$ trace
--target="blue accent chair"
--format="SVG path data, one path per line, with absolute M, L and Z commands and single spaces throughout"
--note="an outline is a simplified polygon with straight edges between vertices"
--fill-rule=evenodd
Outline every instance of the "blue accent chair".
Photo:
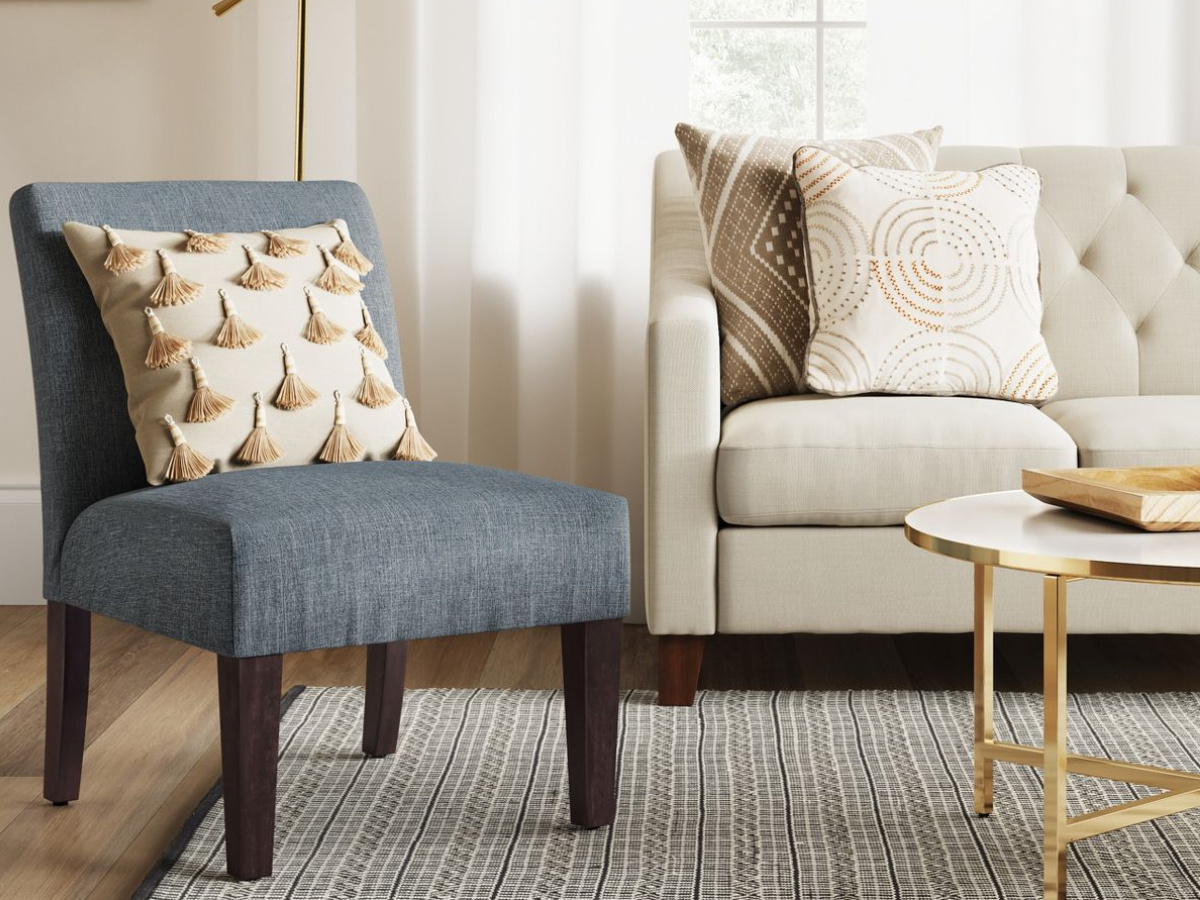
M 44 593 L 49 603 L 45 797 L 59 806 L 79 798 L 89 684 L 90 614 L 99 613 L 217 653 L 228 869 L 232 878 L 250 880 L 271 874 L 282 653 L 345 646 L 368 647 L 363 747 L 368 756 L 386 756 L 397 749 L 407 639 L 546 625 L 561 625 L 571 821 L 585 828 L 610 824 L 613 820 L 621 621 L 629 607 L 629 539 L 626 501 L 610 494 L 499 470 L 448 463 L 380 462 L 245 470 L 170 486 L 146 487 L 118 360 L 89 289 L 60 232 L 65 219 L 147 230 L 253 231 L 303 226 L 343 216 L 359 247 L 377 263 L 362 295 L 391 354 L 393 379 L 403 391 L 393 305 L 376 224 L 362 190 L 350 183 L 161 182 L 117 184 L 33 184 L 15 193 L 10 208 L 33 362 L 39 437 L 44 540 Z

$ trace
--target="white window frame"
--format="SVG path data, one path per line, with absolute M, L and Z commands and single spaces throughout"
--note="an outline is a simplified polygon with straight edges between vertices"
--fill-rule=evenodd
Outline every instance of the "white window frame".
M 815 0 L 815 20 L 771 20 L 736 19 L 730 20 L 690 19 L 690 29 L 815 29 L 816 104 L 815 113 L 815 138 L 822 141 L 825 137 L 825 105 L 824 44 L 825 32 L 830 29 L 865 29 L 868 21 L 826 21 L 824 14 L 825 0 Z

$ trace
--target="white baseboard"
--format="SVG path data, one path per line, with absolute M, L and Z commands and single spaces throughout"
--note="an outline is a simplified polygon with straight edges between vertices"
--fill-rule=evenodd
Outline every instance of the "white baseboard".
M 0 486 L 0 605 L 40 604 L 44 602 L 42 596 L 42 543 L 40 490 L 35 486 Z

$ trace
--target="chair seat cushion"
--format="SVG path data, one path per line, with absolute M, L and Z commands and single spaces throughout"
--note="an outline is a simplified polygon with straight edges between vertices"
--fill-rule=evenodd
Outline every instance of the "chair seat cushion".
M 1035 407 L 998 400 L 961 397 L 887 396 L 832 397 L 813 394 L 757 401 L 734 409 L 724 419 L 717 468 L 717 496 L 721 519 L 736 525 L 895 525 L 914 507 L 959 495 L 1020 487 L 1020 470 L 1031 467 L 1074 467 L 1077 450 L 1066 432 Z
M 622 497 L 505 471 L 447 463 L 371 462 L 329 466 L 251 470 L 113 496 L 88 507 L 74 522 L 64 544 L 61 600 L 224 655 L 244 657 L 312 649 L 622 617 L 629 607 L 629 545 L 627 507 Z
M 1082 398 L 1052 402 L 1043 407 L 1044 412 L 1053 419 L 1072 437 L 1079 449 L 1079 465 L 1085 467 L 1106 467 L 1192 465 L 1200 464 L 1200 396 L 1167 395 Z

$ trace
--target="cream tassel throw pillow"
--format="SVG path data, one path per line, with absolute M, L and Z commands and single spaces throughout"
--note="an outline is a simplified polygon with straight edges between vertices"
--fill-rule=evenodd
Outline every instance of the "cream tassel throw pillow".
M 123 368 L 130 414 L 150 484 L 183 481 L 240 468 L 359 460 L 429 459 L 436 455 L 421 439 L 409 406 L 396 389 L 385 358 L 387 352 L 359 295 L 372 265 L 353 244 L 344 220 L 309 227 L 247 233 L 149 232 L 69 222 L 62 226 L 68 245 L 88 281 Z

